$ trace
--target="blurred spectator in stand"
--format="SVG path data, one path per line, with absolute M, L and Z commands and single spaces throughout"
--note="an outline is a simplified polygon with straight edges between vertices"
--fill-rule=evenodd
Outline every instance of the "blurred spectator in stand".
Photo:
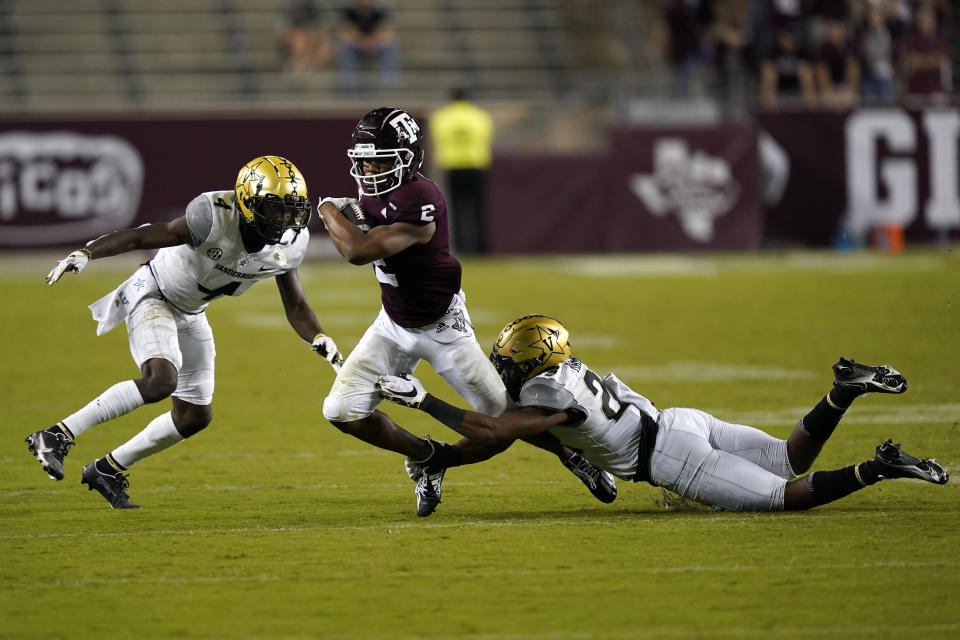
M 283 25 L 280 40 L 286 56 L 286 68 L 296 71 L 312 70 L 324 67 L 332 56 L 332 48 L 323 25 L 323 10 L 315 0 L 289 0 L 284 12 Z
M 746 81 L 750 74 L 749 45 L 749 15 L 747 0 L 719 0 L 716 6 L 716 18 L 710 29 L 710 39 L 713 49 L 713 58 L 717 77 L 717 95 L 724 107 L 724 111 L 730 115 L 734 107 L 744 105 Z
M 650 39 L 650 45 L 660 50 L 652 53 L 656 57 L 664 56 L 672 68 L 673 76 L 673 95 L 677 98 L 686 98 L 690 96 L 692 79 L 696 66 L 702 61 L 702 32 L 711 21 L 711 0 L 661 0 L 661 16 L 654 23 Z
M 357 88 L 357 70 L 361 62 L 375 61 L 379 67 L 382 85 L 387 86 L 397 85 L 398 55 L 395 39 L 395 31 L 388 11 L 380 6 L 373 0 L 353 0 L 350 4 L 342 8 L 337 53 L 337 62 L 341 83 L 348 88 Z
M 455 248 L 459 254 L 482 254 L 487 252 L 486 233 L 487 173 L 492 157 L 493 125 L 490 115 L 480 107 L 469 100 L 466 89 L 458 88 L 453 90 L 450 102 L 434 112 L 429 118 L 429 130 L 435 153 L 435 161 L 438 168 L 445 172 L 451 213 L 450 217 Z
M 813 68 L 808 56 L 800 46 L 796 33 L 788 28 L 781 28 L 775 35 L 774 42 L 764 58 L 761 67 L 760 97 L 762 105 L 769 109 L 776 109 L 785 104 L 810 108 L 816 106 L 816 97 Z
M 950 47 L 946 40 L 938 34 L 935 10 L 929 4 L 921 4 L 914 14 L 914 31 L 904 42 L 902 56 L 902 69 L 905 92 L 910 96 L 921 96 L 937 100 L 944 100 L 949 92 L 951 80 L 951 70 Z
M 823 106 L 835 109 L 843 109 L 853 107 L 857 100 L 860 75 L 860 65 L 849 39 L 846 25 L 838 20 L 828 20 L 825 27 L 824 38 L 816 58 L 815 73 Z
M 858 51 L 862 67 L 861 96 L 868 101 L 890 101 L 894 94 L 894 45 L 891 33 L 887 26 L 883 10 L 878 2 L 869 2 L 866 11 L 864 29 L 858 40 Z

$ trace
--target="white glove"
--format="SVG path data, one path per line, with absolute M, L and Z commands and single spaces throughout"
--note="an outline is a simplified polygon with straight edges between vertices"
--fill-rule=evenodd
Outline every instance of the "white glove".
M 423 472 L 423 468 L 411 458 L 407 457 L 405 460 L 405 469 L 411 480 L 418 481 Z
M 405 470 L 412 481 L 418 481 L 424 472 L 424 468 L 421 462 L 416 462 L 413 458 L 407 457 L 404 462 Z M 444 447 L 448 446 L 445 442 L 432 440 L 429 435 L 425 439 L 434 447 L 434 451 L 436 451 L 437 446 Z
M 339 210 L 341 210 L 351 202 L 358 203 L 360 202 L 355 198 L 347 197 L 324 197 L 318 205 L 318 210 L 325 202 L 329 202 L 335 206 Z
M 310 348 L 329 362 L 336 372 L 338 371 L 343 362 L 343 358 L 332 338 L 323 333 L 320 333 L 315 336 Z
M 90 260 L 90 252 L 86 249 L 82 248 L 72 252 L 65 258 L 59 261 L 55 267 L 48 273 L 44 280 L 48 285 L 52 285 L 58 281 L 66 271 L 80 272 L 85 268 Z
M 413 408 L 419 408 L 427 393 L 421 382 L 407 373 L 402 376 L 383 375 L 379 377 L 375 387 L 384 399 L 397 404 Z

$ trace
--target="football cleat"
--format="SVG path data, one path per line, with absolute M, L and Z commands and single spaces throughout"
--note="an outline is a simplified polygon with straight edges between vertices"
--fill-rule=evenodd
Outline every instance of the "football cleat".
M 422 467 L 420 476 L 417 481 L 416 491 L 417 503 L 417 515 L 420 517 L 426 517 L 432 514 L 441 501 L 442 483 L 445 474 L 446 468 L 442 467 Z
M 897 371 L 887 365 L 875 366 L 864 365 L 841 357 L 833 367 L 835 378 L 834 386 L 860 391 L 862 393 L 875 392 L 897 394 L 905 392 L 908 386 L 905 378 Z
M 140 505 L 130 502 L 126 490 L 129 486 L 128 476 L 118 472 L 114 474 L 106 474 L 99 471 L 96 467 L 97 460 L 83 467 L 81 484 L 88 484 L 88 490 L 96 489 L 108 502 L 113 509 L 140 509 Z
M 617 498 L 617 490 L 614 476 L 608 472 L 601 469 L 590 462 L 579 453 L 575 453 L 563 461 L 564 466 L 580 479 L 597 499 L 604 503 L 611 503 Z
M 63 461 L 69 450 L 75 443 L 54 425 L 54 427 L 36 432 L 30 435 L 25 439 L 29 449 L 42 465 L 43 470 L 49 475 L 51 479 L 60 480 L 64 479 Z
M 926 458 L 918 459 L 902 451 L 900 444 L 889 439 L 876 448 L 876 455 L 873 461 L 879 464 L 882 468 L 880 472 L 883 477 L 888 479 L 899 478 L 914 478 L 941 485 L 946 484 L 949 479 L 949 474 L 940 466 L 936 460 Z

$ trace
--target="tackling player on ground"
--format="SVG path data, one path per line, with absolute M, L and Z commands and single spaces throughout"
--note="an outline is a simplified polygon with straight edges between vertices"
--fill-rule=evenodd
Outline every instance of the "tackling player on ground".
M 372 264 L 381 289 L 382 309 L 344 363 L 323 405 L 324 416 L 339 429 L 373 445 L 408 456 L 408 471 L 417 484 L 417 515 L 429 516 L 440 502 L 443 478 L 446 468 L 487 459 L 509 446 L 512 441 L 481 444 L 465 441 L 456 447 L 409 434 L 376 408 L 382 400 L 374 385 L 381 374 L 412 372 L 423 359 L 472 406 L 487 414 L 498 415 L 508 408 L 509 400 L 504 386 L 476 340 L 461 288 L 461 265 L 450 252 L 446 203 L 438 186 L 418 172 L 423 160 L 423 134 L 416 120 L 403 110 L 383 106 L 366 114 L 356 126 L 348 155 L 360 195 L 359 203 L 366 220 L 350 222 L 339 212 L 357 201 L 350 198 L 325 198 L 318 209 L 335 247 L 352 265 Z M 615 480 L 546 433 L 523 439 L 552 452 L 601 500 L 608 503 L 616 497 Z
M 129 500 L 127 470 L 135 463 L 203 430 L 211 422 L 215 349 L 213 335 L 204 310 L 211 301 L 224 295 L 239 296 L 257 281 L 275 277 L 287 318 L 294 331 L 335 368 L 343 361 L 333 340 L 325 335 L 305 297 L 297 270 L 306 253 L 311 206 L 303 176 L 291 162 L 278 156 L 262 156 L 242 167 L 234 190 L 204 192 L 188 204 L 184 215 L 171 221 L 117 231 L 97 238 L 60 261 L 44 280 L 52 286 L 67 271 L 81 272 L 89 261 L 136 250 L 161 249 L 112 293 L 90 305 L 101 336 L 125 321 L 131 354 L 142 374 L 140 378 L 117 383 L 76 412 L 47 429 L 33 433 L 25 439 L 49 476 L 59 481 L 64 478 L 63 461 L 75 438 L 95 425 L 172 396 L 172 410 L 158 416 L 128 442 L 82 468 L 82 483 L 100 492 L 113 508 L 140 508 Z
M 874 458 L 834 471 L 819 471 L 797 478 L 798 474 L 807 472 L 846 411 L 858 396 L 870 393 L 903 393 L 908 388 L 905 378 L 889 366 L 869 366 L 841 358 L 834 366 L 834 387 L 798 423 L 787 440 L 777 439 L 753 427 L 727 423 L 696 409 L 673 408 L 658 411 L 651 402 L 622 383 L 612 372 L 602 378 L 572 356 L 566 327 L 552 317 L 539 315 L 523 316 L 506 326 L 496 341 L 490 357 L 512 398 L 522 407 L 493 417 L 454 407 L 427 393 L 415 377 L 381 376 L 377 385 L 386 400 L 420 409 L 473 441 L 500 443 L 549 431 L 569 446 L 581 449 L 588 460 L 618 477 L 662 487 L 681 496 L 722 510 L 753 511 L 802 510 L 825 504 L 886 479 L 912 478 L 945 485 L 950 476 L 935 460 L 913 458 L 890 440 L 877 446 Z

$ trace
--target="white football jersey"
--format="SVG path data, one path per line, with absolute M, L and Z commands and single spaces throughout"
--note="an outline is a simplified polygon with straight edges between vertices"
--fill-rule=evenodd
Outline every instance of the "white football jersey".
M 215 191 L 201 194 L 188 205 L 186 216 L 188 226 L 195 246 L 181 245 L 160 249 L 149 264 L 164 297 L 179 310 L 189 313 L 197 313 L 205 309 L 211 300 L 223 295 L 239 296 L 254 283 L 297 268 L 304 258 L 310 234 L 305 228 L 298 234 L 288 229 L 280 243 L 265 246 L 259 251 L 251 254 L 246 252 L 240 232 L 240 214 L 234 205 L 235 195 L 233 191 Z
M 602 379 L 577 359 L 569 358 L 556 367 L 548 370 L 526 382 L 520 392 L 520 406 L 568 412 L 574 419 L 573 424 L 555 426 L 549 430 L 567 446 L 581 451 L 588 460 L 618 477 L 633 480 L 636 474 L 642 427 L 642 412 L 656 421 L 660 413 L 650 401 L 632 390 L 610 373 Z

